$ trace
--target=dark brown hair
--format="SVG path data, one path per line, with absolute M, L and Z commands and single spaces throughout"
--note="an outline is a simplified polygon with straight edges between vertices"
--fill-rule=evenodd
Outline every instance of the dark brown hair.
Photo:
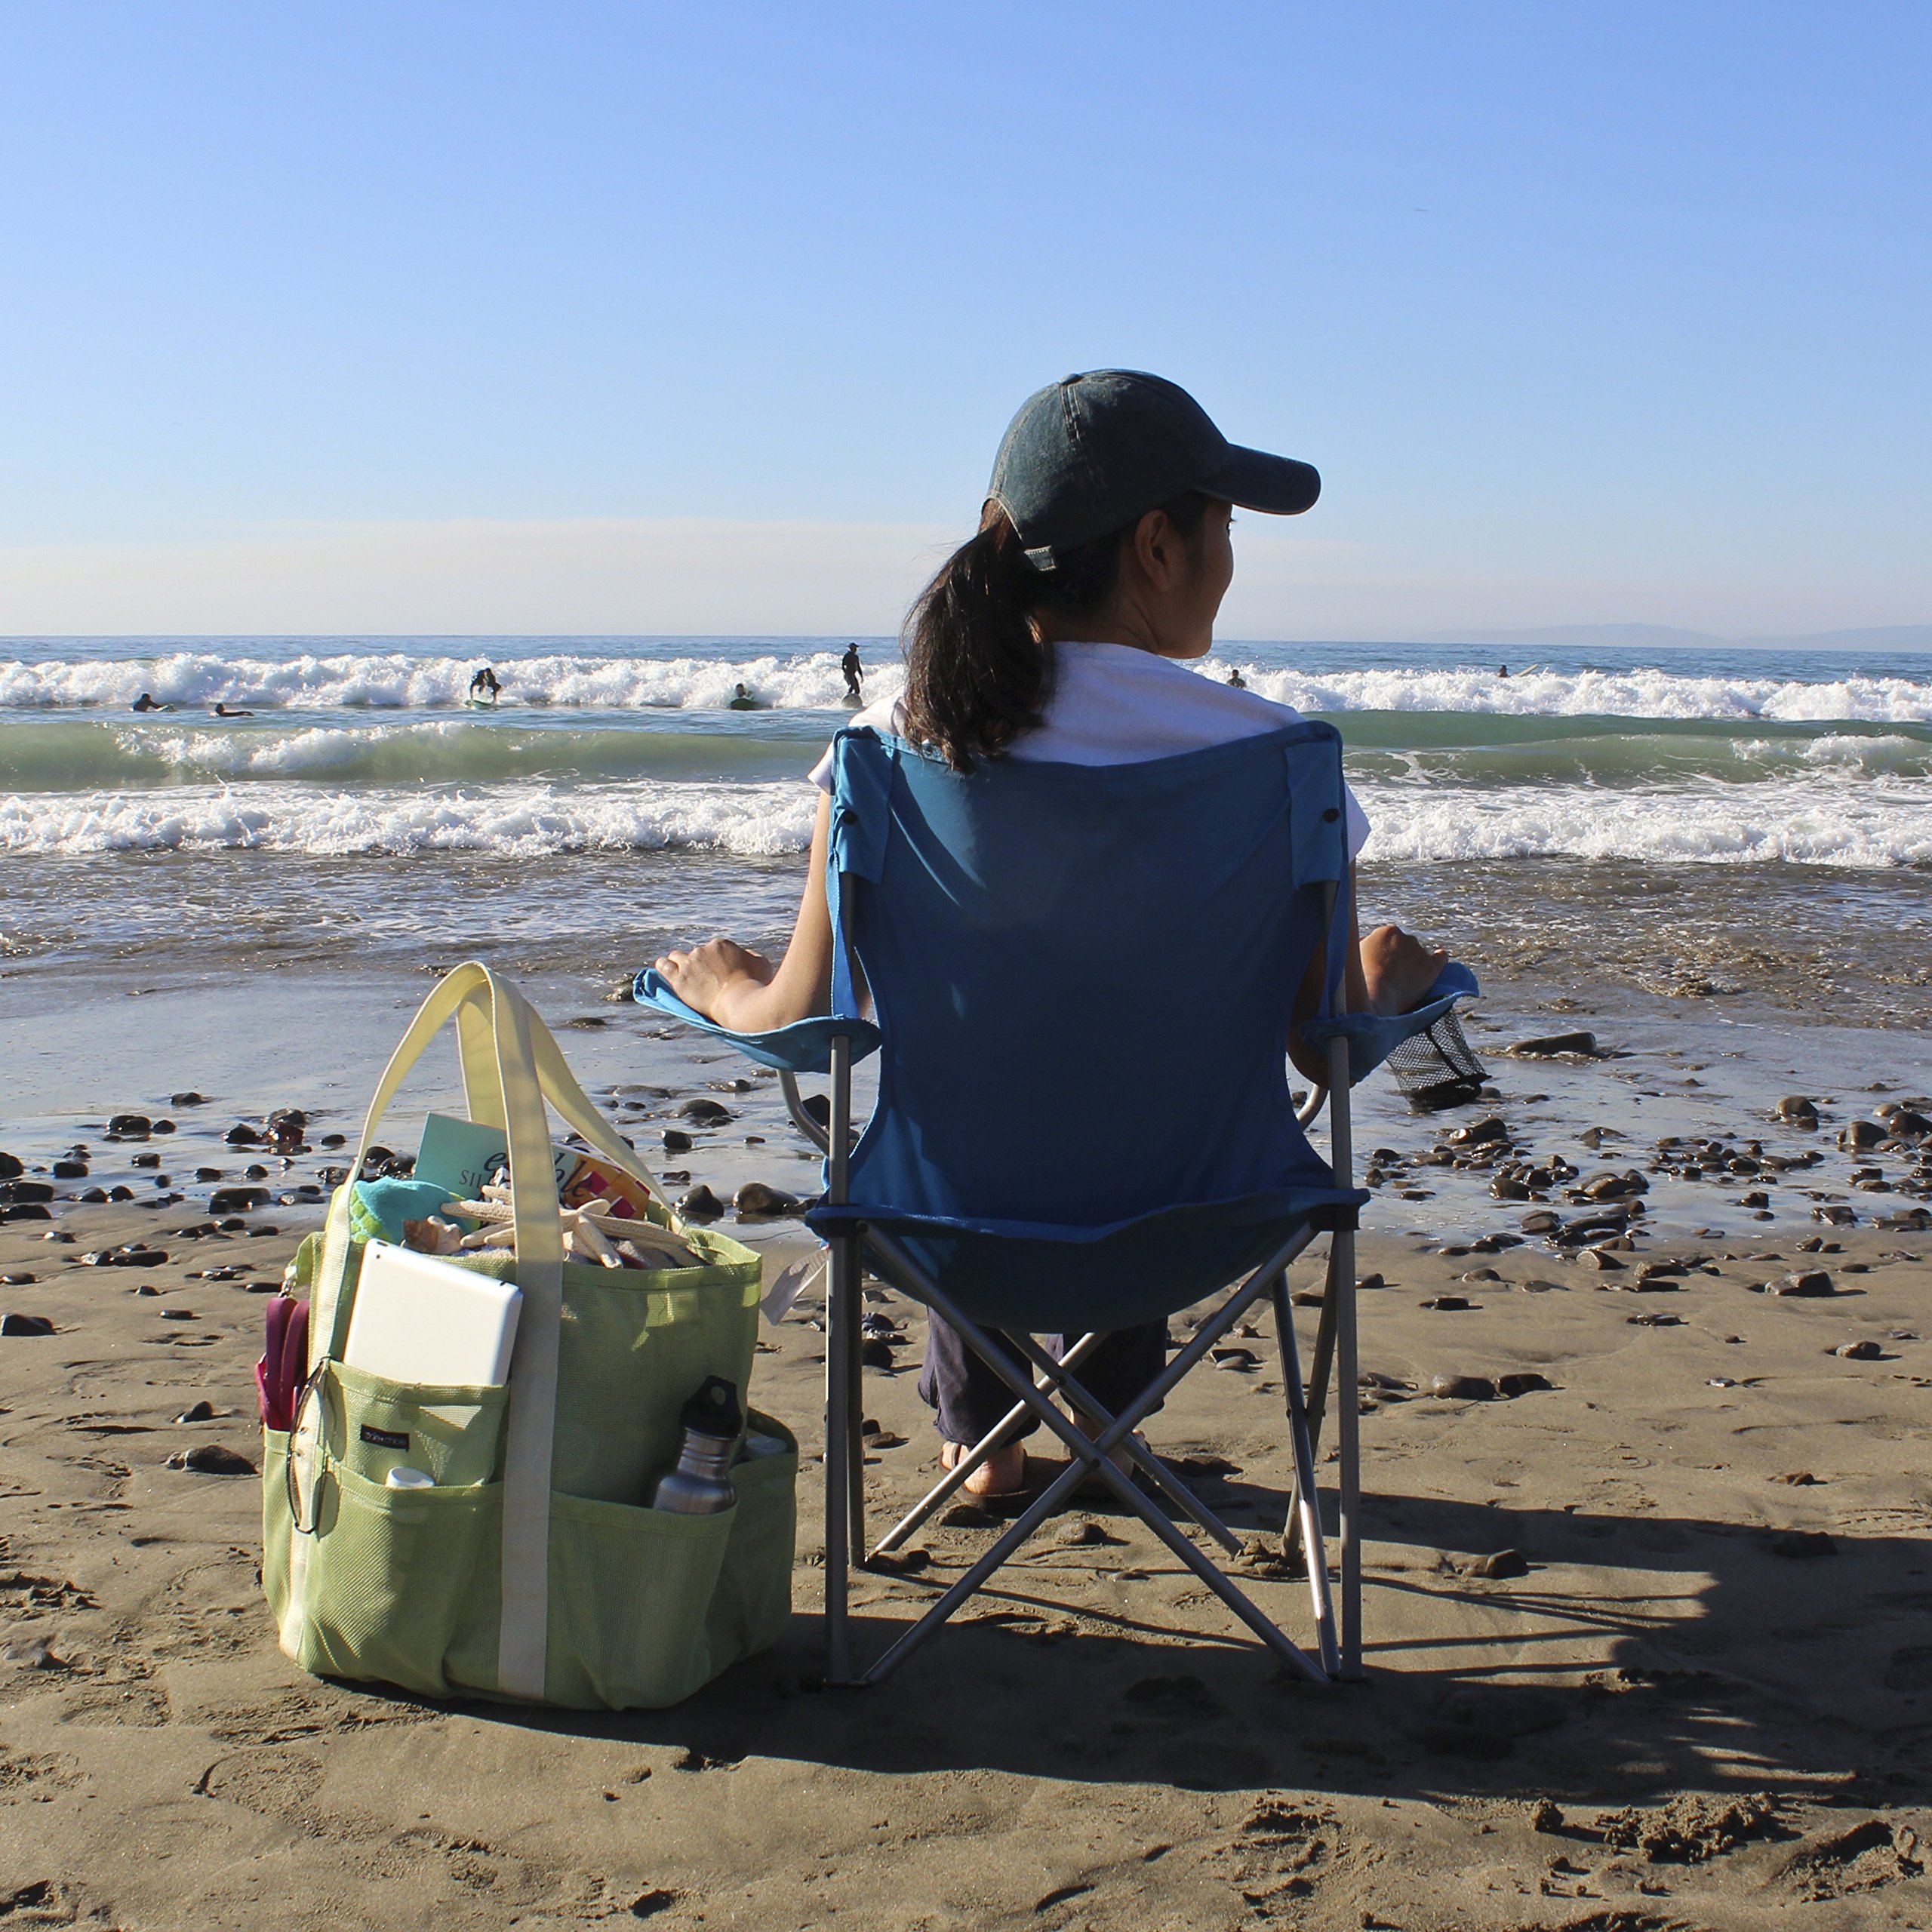
M 1140 521 L 1084 544 L 1055 552 L 1054 568 L 1041 571 L 1029 562 L 1014 526 L 996 503 L 988 501 L 978 534 L 952 554 L 923 591 L 908 617 L 902 643 L 907 666 L 905 734 L 914 743 L 931 746 L 957 771 L 971 771 L 977 758 L 998 757 L 1024 731 L 1039 726 L 1051 694 L 1054 669 L 1053 647 L 1041 637 L 1038 618 L 1047 612 L 1070 618 L 1091 617 L 1106 604 L 1118 583 L 1123 549 Z M 1190 546 L 1205 515 L 1208 499 L 1192 491 L 1161 507 Z

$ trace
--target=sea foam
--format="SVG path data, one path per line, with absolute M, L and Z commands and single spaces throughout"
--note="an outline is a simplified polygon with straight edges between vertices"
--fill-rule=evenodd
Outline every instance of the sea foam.
M 1666 670 L 1527 670 L 1506 679 L 1478 667 L 1313 672 L 1243 667 L 1250 688 L 1306 712 L 1415 711 L 1531 717 L 1588 715 L 1676 719 L 1921 724 L 1932 722 L 1932 682 L 1897 676 L 1846 676 L 1825 682 Z M 220 703 L 253 710 L 448 709 L 463 706 L 478 657 L 386 652 L 314 654 L 275 660 L 184 650 L 141 658 L 0 660 L 0 709 L 42 710 L 82 707 L 127 709 L 142 691 L 188 709 Z M 835 651 L 793 653 L 657 658 L 552 654 L 497 662 L 506 716 L 523 706 L 626 712 L 651 708 L 724 710 L 740 684 L 761 709 L 842 710 L 844 686 Z M 895 696 L 903 686 L 900 666 L 869 667 L 865 691 L 868 700 Z M 1221 680 L 1239 652 L 1202 661 L 1200 675 Z
M 0 797 L 0 852 L 49 855 L 145 851 L 250 850 L 312 854 L 471 853 L 521 859 L 563 852 L 709 850 L 748 857 L 795 855 L 808 848 L 817 793 L 796 781 L 734 784 L 645 781 L 577 786 L 525 782 L 435 788 L 377 786 L 338 790 L 287 781 Z M 1551 857 L 1731 864 L 1770 862 L 1868 868 L 1932 866 L 1932 786 L 1921 781 L 1820 780 L 1651 791 L 1368 783 L 1357 787 L 1374 830 L 1364 857 L 1370 862 L 1438 862 Z

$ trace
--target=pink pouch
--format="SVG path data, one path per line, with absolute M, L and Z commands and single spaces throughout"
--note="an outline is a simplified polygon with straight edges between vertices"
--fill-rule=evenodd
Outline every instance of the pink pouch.
M 264 1354 L 255 1367 L 262 1419 L 266 1428 L 285 1432 L 293 1426 L 296 1401 L 306 1379 L 309 1303 L 277 1295 L 266 1303 L 266 1336 Z

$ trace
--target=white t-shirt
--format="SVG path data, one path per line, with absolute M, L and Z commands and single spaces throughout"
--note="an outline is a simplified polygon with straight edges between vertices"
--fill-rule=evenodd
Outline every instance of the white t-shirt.
M 1007 754 L 1015 759 L 1099 766 L 1146 761 L 1272 731 L 1303 719 L 1294 708 L 1204 677 L 1181 663 L 1139 648 L 1112 644 L 1060 642 L 1054 646 L 1057 663 L 1054 689 L 1041 725 L 1016 738 Z M 855 713 L 851 723 L 903 735 L 904 702 L 894 699 L 878 700 Z M 1370 823 L 1351 789 L 1346 797 L 1347 849 L 1353 860 L 1369 838 Z M 822 789 L 832 789 L 831 753 L 829 749 L 811 774 Z

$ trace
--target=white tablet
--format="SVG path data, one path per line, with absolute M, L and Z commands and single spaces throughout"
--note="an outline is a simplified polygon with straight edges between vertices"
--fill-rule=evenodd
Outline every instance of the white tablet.
M 519 1289 L 438 1257 L 373 1240 L 365 1248 L 343 1354 L 346 1364 L 398 1383 L 462 1386 L 499 1386 L 508 1380 L 521 1299 Z

